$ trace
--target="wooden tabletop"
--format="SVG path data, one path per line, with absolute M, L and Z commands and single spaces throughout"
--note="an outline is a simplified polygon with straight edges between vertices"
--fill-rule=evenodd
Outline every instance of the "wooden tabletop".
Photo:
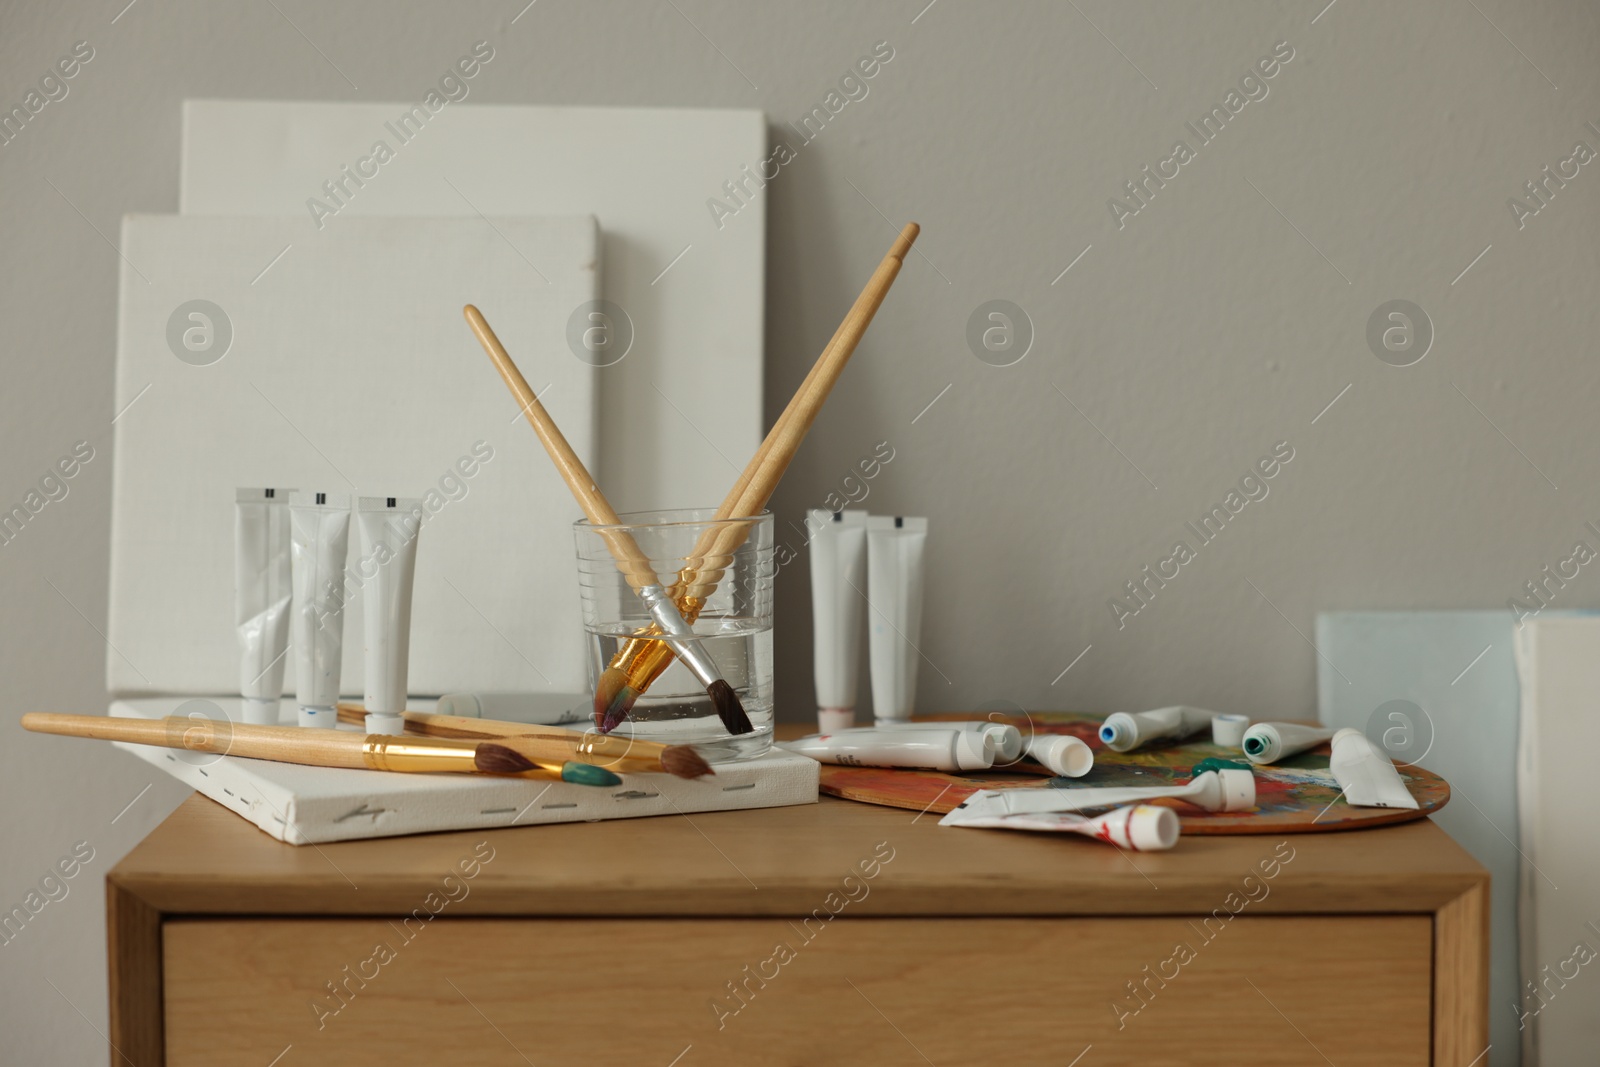
M 817 805 L 424 835 L 296 847 L 278 842 L 224 808 L 197 794 L 185 802 L 109 873 L 108 879 L 164 914 L 375 915 L 410 911 L 465 859 L 492 854 L 471 883 L 470 895 L 450 907 L 453 915 L 648 916 L 763 916 L 807 912 L 865 862 L 891 854 L 853 915 L 1153 915 L 1211 909 L 1274 858 L 1290 857 L 1270 880 L 1270 894 L 1252 905 L 1252 913 L 1430 912 L 1474 886 L 1487 886 L 1488 872 L 1429 820 L 1360 831 L 1279 836 L 1187 837 L 1167 853 L 1131 853 L 1076 835 L 940 827 L 935 816 L 823 797 Z

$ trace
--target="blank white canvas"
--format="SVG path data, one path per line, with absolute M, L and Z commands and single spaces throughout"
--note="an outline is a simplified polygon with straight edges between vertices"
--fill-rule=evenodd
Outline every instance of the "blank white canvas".
M 185 214 L 272 214 L 293 219 L 292 240 L 309 244 L 366 214 L 440 216 L 594 214 L 604 233 L 604 296 L 625 311 L 635 331 L 631 349 L 621 361 L 599 371 L 599 394 L 604 437 L 596 475 L 617 510 L 716 506 L 761 438 L 765 222 L 765 197 L 745 174 L 767 156 L 765 117 L 753 110 L 447 105 L 404 142 L 391 129 L 410 104 L 192 100 L 185 102 L 180 210 Z M 314 219 L 308 200 L 334 205 L 322 188 L 347 166 L 374 175 L 358 186 L 346 178 L 338 214 Z M 733 205 L 723 186 L 729 181 L 744 182 L 743 206 L 719 222 L 707 205 L 712 197 Z M 558 339 L 513 353 L 552 360 L 575 359 Z M 380 166 L 368 162 L 379 139 L 390 146 L 394 157 Z
M 1600 616 L 1528 618 L 1517 634 L 1517 659 L 1522 689 L 1521 737 L 1517 775 L 1523 858 L 1522 917 L 1523 980 L 1536 984 L 1538 993 L 1526 992 L 1519 1006 L 1492 1004 L 1491 1011 L 1527 1013 L 1523 1047 L 1525 1067 L 1551 1067 L 1594 1062 L 1600 1043 L 1600 840 L 1595 829 L 1595 758 L 1600 749 Z
M 274 486 L 378 496 L 440 494 L 417 539 L 409 688 L 420 695 L 472 689 L 582 690 L 586 685 L 572 533 L 578 508 L 461 316 L 468 301 L 495 308 L 492 323 L 512 350 L 531 354 L 563 329 L 568 307 L 596 293 L 598 237 L 593 218 L 468 220 L 350 218 L 307 241 L 289 219 L 132 216 L 123 225 L 113 498 L 108 684 L 114 694 L 237 694 L 240 679 L 233 590 L 234 488 Z M 593 369 L 575 359 L 523 359 L 525 372 L 581 455 L 593 456 Z M 168 325 L 176 308 L 198 297 L 216 304 L 232 325 L 232 344 L 219 360 L 203 367 L 182 361 L 169 346 Z M 362 692 L 363 603 L 359 593 L 346 606 L 343 690 Z M 476 450 L 493 452 L 468 478 L 458 465 Z M 350 561 L 360 556 L 360 540 L 352 527 Z M 293 656 L 286 691 L 293 694 Z
M 279 840 L 298 845 L 465 829 L 488 829 L 816 803 L 820 765 L 812 759 L 774 748 L 764 757 L 718 765 L 715 775 L 687 781 L 664 773 L 625 773 L 619 786 L 600 787 L 474 774 L 397 773 L 305 766 L 116 742 L 117 747 L 172 775 Z M 159 698 L 114 702 L 109 713 L 117 717 L 159 718 L 170 715 L 240 721 L 242 701 L 236 698 L 201 701 Z M 294 705 L 286 700 L 280 706 L 280 723 L 294 723 Z M 412 701 L 414 709 L 429 710 L 428 701 Z
M 1477 1067 L 1515 1067 L 1520 1062 L 1517 1023 L 1507 1006 L 1517 997 L 1519 966 L 1517 903 L 1521 867 L 1515 775 L 1519 696 L 1513 653 L 1514 616 L 1504 609 L 1477 611 L 1404 611 L 1318 613 L 1317 622 L 1319 721 L 1331 728 L 1353 728 L 1392 742 L 1396 756 L 1442 775 L 1452 786 L 1452 802 L 1430 818 L 1491 871 L 1491 921 L 1490 1036 L 1493 1046 Z

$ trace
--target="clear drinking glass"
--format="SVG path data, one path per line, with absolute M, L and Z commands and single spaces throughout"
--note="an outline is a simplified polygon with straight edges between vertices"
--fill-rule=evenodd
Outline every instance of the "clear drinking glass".
M 575 530 L 591 692 L 614 692 L 622 680 L 639 693 L 626 718 L 614 725 L 611 733 L 669 744 L 691 744 L 712 763 L 762 756 L 770 748 L 773 729 L 773 596 L 775 572 L 772 514 L 717 520 L 713 508 L 625 514 L 617 526 L 577 522 Z M 750 731 L 739 733 L 737 715 L 720 717 L 705 683 L 673 649 L 729 684 L 749 721 Z M 671 635 L 662 619 L 688 629 Z M 678 607 L 677 617 L 662 613 L 669 603 Z

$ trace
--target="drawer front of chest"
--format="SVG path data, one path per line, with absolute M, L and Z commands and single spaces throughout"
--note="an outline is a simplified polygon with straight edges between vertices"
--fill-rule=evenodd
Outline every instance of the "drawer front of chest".
M 179 919 L 162 924 L 167 1062 L 174 1066 L 381 1067 L 435 1063 L 634 1065 L 1050 1064 L 1092 1067 L 1229 1063 L 1235 1067 L 1323 1061 L 1380 1067 L 1429 1063 L 1432 925 L 1430 915 L 1101 918 L 831 918 L 822 911 L 789 919 Z

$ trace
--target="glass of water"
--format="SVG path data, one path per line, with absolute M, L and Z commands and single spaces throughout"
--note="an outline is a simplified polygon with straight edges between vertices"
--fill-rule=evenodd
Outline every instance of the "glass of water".
M 575 529 L 590 688 L 597 696 L 597 727 L 615 735 L 668 744 L 690 744 L 711 762 L 751 758 L 769 751 L 773 727 L 773 597 L 775 568 L 772 514 L 718 520 L 713 508 L 624 514 L 618 526 L 576 522 Z

